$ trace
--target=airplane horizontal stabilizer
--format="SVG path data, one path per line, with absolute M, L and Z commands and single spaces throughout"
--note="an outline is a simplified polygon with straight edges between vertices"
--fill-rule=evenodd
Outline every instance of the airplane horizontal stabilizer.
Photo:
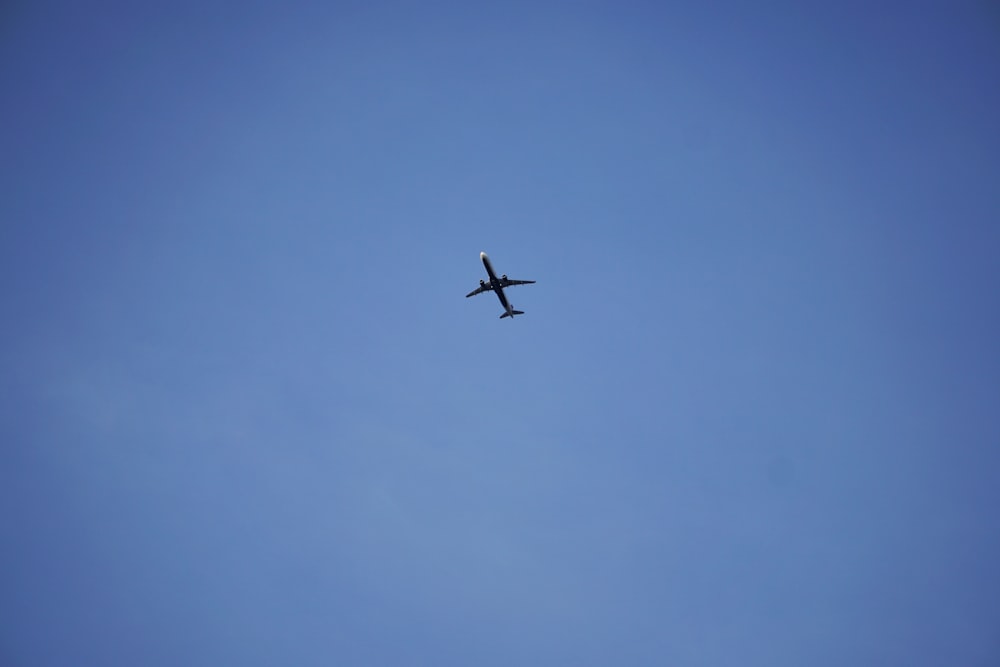
M 506 317 L 511 317 L 510 313 L 505 312 L 500 316 L 500 320 Z M 513 315 L 520 315 L 524 314 L 524 311 L 513 310 Z

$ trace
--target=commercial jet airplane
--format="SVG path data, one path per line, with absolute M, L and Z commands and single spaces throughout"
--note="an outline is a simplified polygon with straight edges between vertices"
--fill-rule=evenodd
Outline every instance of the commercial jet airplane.
M 480 257 L 485 267 L 489 277 L 489 282 L 481 280 L 478 288 L 466 295 L 466 298 L 491 290 L 495 291 L 505 311 L 499 318 L 511 317 L 523 314 L 523 311 L 514 310 L 504 293 L 503 288 L 510 286 L 535 283 L 537 281 L 531 280 L 510 280 L 505 274 L 498 278 L 485 252 L 481 252 Z

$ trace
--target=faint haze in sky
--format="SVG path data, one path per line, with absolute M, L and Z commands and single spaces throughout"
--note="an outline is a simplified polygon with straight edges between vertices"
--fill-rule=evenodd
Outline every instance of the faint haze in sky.
M 6 665 L 133 664 L 723 665 L 996 664 L 1000 656 L 1000 416 L 1000 322 L 996 257 L 1000 241 L 1000 23 L 985 3 L 785 4 L 617 3 L 248 3 L 94 6 L 56 2 L 12 4 L 0 18 L 0 297 L 4 312 L 0 340 L 0 662 Z M 507 292 L 524 317 L 503 321 L 494 295 L 463 298 L 483 277 L 481 250 L 502 274 L 538 282 Z

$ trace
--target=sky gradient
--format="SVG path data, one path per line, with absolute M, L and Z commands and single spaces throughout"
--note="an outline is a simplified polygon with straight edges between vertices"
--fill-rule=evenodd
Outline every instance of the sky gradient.
M 672 3 L 280 3 L 106 3 L 14 3 L 0 10 L 0 304 L 0 661 L 5 665 L 850 665 L 997 665 L 1000 654 L 1000 305 L 1000 14 L 986 3 Z M 463 298 L 484 276 L 479 251 L 510 277 L 538 281 L 507 292 L 524 317 L 503 320 L 494 295 Z

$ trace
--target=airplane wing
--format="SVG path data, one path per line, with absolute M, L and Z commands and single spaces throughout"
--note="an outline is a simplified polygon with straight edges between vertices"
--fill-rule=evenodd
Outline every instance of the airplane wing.
M 532 284 L 537 281 L 532 280 L 515 280 L 503 278 L 502 281 L 502 287 L 515 286 L 515 285 Z
M 473 291 L 466 295 L 466 298 L 482 293 L 486 291 L 490 291 L 493 289 L 491 284 L 486 283 L 482 285 Z

